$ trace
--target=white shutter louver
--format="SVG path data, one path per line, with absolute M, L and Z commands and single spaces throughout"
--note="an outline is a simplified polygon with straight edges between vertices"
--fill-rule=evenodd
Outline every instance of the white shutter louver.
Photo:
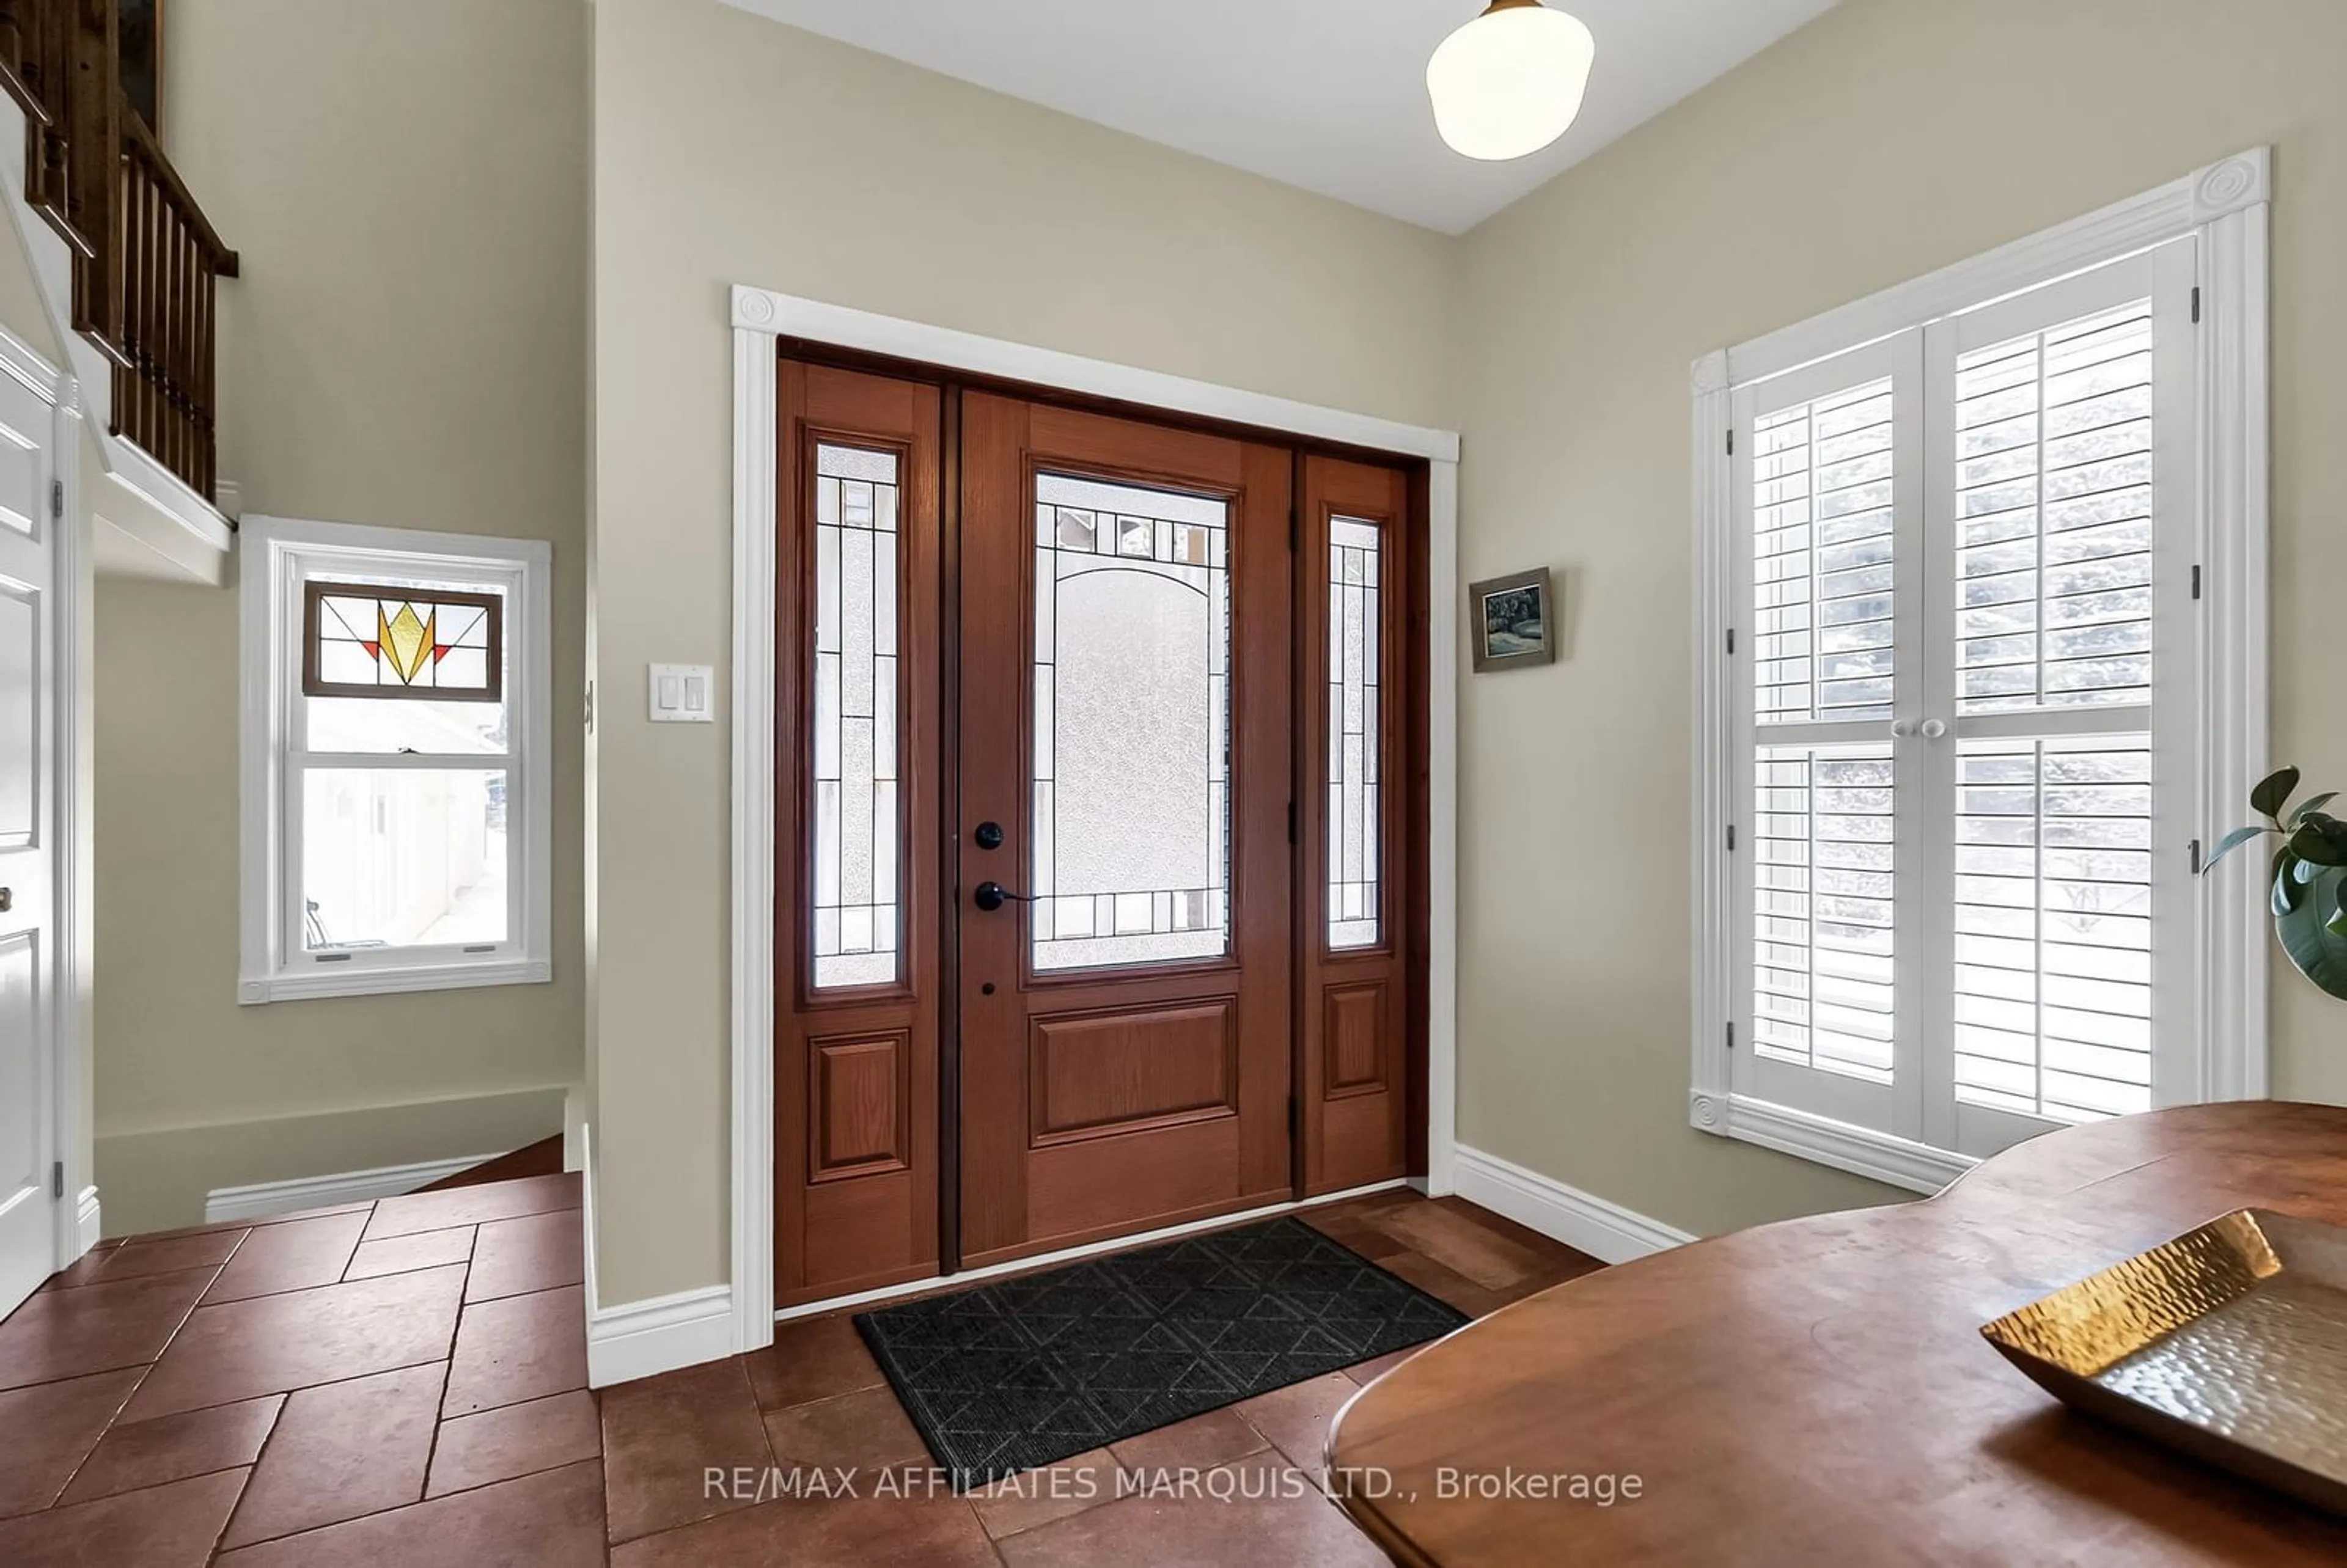
M 1966 714 L 2046 706 L 2147 702 L 2151 678 L 2152 324 L 2148 301 L 2140 302 L 1963 355 L 1956 375 L 1957 490 L 1960 520 L 1957 712 Z
M 2190 987 L 2189 963 L 2156 974 L 2163 944 L 2193 928 L 2171 789 L 2190 795 L 2190 775 L 2170 761 L 2192 743 L 2189 690 L 2155 689 L 2178 584 L 2190 567 L 2164 518 L 2189 507 L 2188 341 L 2153 302 L 2159 265 L 2191 264 L 2188 251 L 2131 259 L 1911 330 L 1737 391 L 1733 494 L 1753 643 L 1737 731 L 1751 827 L 1733 927 L 1738 944 L 1731 1021 L 1749 1045 L 1729 1062 L 1738 1096 L 1936 1149 L 1982 1155 L 2048 1125 L 2147 1110 L 2157 1100 L 2157 1021 Z

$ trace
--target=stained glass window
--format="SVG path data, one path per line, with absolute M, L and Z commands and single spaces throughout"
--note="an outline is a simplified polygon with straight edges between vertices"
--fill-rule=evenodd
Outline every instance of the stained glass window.
M 496 593 L 376 584 L 312 580 L 304 588 L 302 692 L 310 697 L 427 698 L 442 702 L 499 702 L 503 692 L 503 598 Z
M 1228 951 L 1230 574 L 1227 501 L 1052 474 L 1037 478 L 1032 804 L 1033 963 L 1038 971 L 1218 958 Z
M 816 569 L 813 757 L 815 798 L 813 891 L 815 984 L 818 989 L 893 984 L 900 974 L 897 594 L 898 458 L 896 454 L 824 444 L 817 446 L 815 484 Z
M 1329 571 L 1328 723 L 1326 894 L 1328 944 L 1333 949 L 1373 946 L 1380 939 L 1379 871 L 1379 530 L 1375 523 L 1338 517 L 1330 521 Z

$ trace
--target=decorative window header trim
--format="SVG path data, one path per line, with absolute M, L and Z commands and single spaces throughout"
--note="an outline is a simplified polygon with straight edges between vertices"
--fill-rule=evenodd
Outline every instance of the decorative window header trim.
M 1952 314 L 1962 313 L 2197 231 L 2271 200 L 2270 149 L 2260 145 L 2149 190 L 1804 321 L 1695 359 L 1690 371 L 1690 388 L 1698 397 L 1763 380 Z

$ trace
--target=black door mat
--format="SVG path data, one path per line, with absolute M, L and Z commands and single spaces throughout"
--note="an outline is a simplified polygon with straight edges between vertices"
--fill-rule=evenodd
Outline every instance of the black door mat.
M 961 1491 L 1115 1442 L 1173 1422 L 1444 1336 L 1471 1319 L 1298 1220 L 1284 1217 L 857 1315 L 854 1321 L 938 1463 Z

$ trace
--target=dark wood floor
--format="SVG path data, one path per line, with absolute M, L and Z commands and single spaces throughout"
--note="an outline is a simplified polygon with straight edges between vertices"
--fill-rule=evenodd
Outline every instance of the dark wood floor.
M 1384 1560 L 1316 1488 L 1327 1421 L 1354 1391 L 1409 1352 L 1261 1396 L 962 1498 L 930 1487 L 925 1450 L 845 1314 L 781 1325 L 773 1348 L 591 1394 L 586 1391 L 577 1178 L 555 1174 L 433 1192 L 299 1216 L 136 1238 L 93 1252 L 0 1324 L 0 1561 L 16 1568 L 133 1563 L 146 1568 L 401 1568 L 405 1565 L 789 1563 L 885 1565 L 1378 1564 Z M 1305 1213 L 1309 1223 L 1474 1316 L 1597 1267 L 1595 1261 L 1464 1203 L 1395 1191 Z M 776 1497 L 768 1476 L 820 1474 L 857 1495 Z M 710 1486 L 710 1471 L 743 1472 L 743 1485 Z
M 559 1133 L 489 1160 L 417 1189 L 423 1192 L 434 1192 L 542 1175 L 560 1174 L 564 1169 L 564 1139 Z

